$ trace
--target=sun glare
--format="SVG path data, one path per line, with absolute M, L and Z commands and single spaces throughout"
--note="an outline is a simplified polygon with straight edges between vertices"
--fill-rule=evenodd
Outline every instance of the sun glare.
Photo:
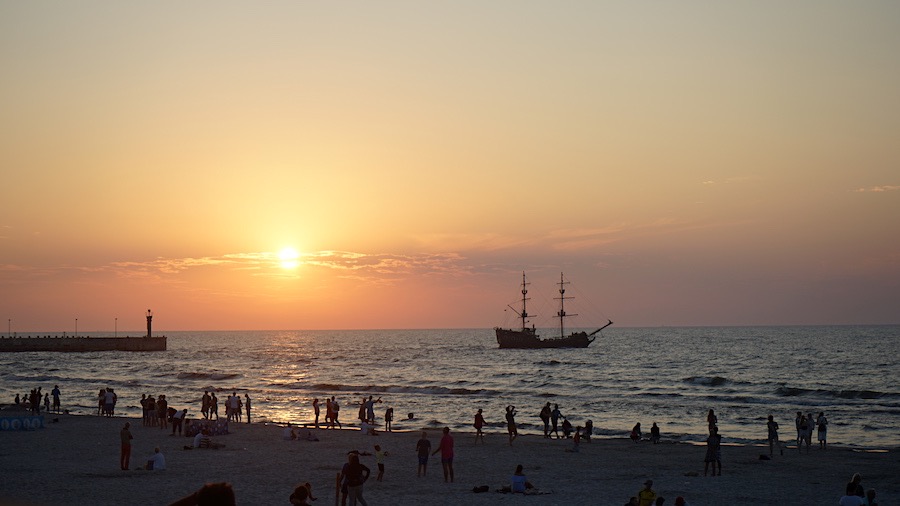
M 294 248 L 290 247 L 284 247 L 279 253 L 279 258 L 281 263 L 281 267 L 285 269 L 291 269 L 296 268 L 299 264 L 299 254 Z

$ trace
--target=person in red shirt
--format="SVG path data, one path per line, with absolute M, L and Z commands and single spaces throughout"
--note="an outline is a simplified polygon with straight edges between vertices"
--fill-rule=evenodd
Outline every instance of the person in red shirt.
M 443 436 L 437 449 L 431 454 L 434 455 L 441 451 L 441 461 L 444 474 L 445 482 L 453 482 L 454 480 L 453 462 L 454 452 L 454 442 L 452 436 L 450 436 L 450 430 L 448 426 L 443 429 Z

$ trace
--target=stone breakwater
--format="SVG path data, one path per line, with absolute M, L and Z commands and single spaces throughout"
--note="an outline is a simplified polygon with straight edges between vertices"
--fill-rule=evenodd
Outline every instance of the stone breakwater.
M 81 336 L 77 337 L 59 336 L 38 336 L 34 337 L 16 337 L 0 338 L 0 352 L 85 352 L 108 351 L 165 351 L 167 344 L 167 336 L 141 337 L 99 337 Z

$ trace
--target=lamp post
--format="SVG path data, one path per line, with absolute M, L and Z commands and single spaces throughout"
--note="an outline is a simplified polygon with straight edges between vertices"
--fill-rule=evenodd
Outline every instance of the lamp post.
M 117 337 L 117 316 L 115 319 L 115 337 Z
M 78 320 L 79 319 L 75 318 L 75 336 L 77 339 L 77 333 L 78 329 L 77 328 Z
M 11 319 L 8 319 L 8 337 L 11 337 Z

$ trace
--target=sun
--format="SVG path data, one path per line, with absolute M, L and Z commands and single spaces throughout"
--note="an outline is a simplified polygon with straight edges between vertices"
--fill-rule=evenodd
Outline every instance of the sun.
M 292 269 L 296 268 L 299 264 L 299 254 L 294 248 L 290 247 L 284 247 L 279 253 L 279 257 L 282 269 Z

